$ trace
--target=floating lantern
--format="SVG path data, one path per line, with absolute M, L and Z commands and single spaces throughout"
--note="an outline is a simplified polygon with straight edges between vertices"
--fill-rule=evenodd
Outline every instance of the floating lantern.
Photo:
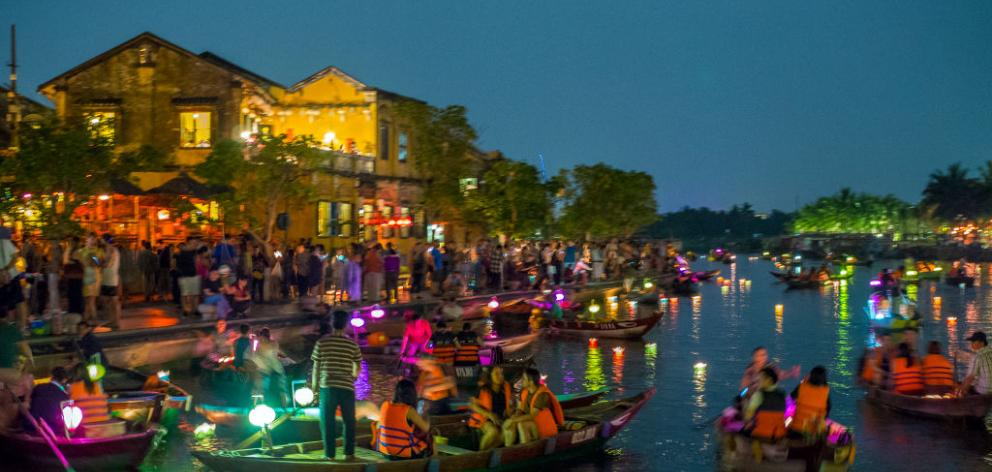
M 653 354 L 657 352 L 657 344 L 653 342 L 651 342 L 645 344 L 645 353 L 649 354 Z
M 590 313 L 595 314 L 599 312 L 600 310 L 600 306 L 594 302 L 589 306 L 589 309 L 588 309 Z
M 947 319 L 947 323 L 950 325 L 956 325 L 957 321 L 957 317 L 948 317 Z
M 720 289 L 722 294 L 727 294 L 729 291 L 729 287 L 727 286 L 721 286 Z
M 594 337 L 590 337 L 588 343 L 590 348 L 594 348 L 598 347 L 598 339 Z
M 557 293 L 556 291 L 554 297 L 556 302 L 560 302 L 564 301 L 565 297 L 565 294 L 559 291 Z
M 487 304 L 488 308 L 492 310 L 496 310 L 500 307 L 500 303 L 498 299 L 496 297 L 492 297 L 490 301 Z
M 782 304 L 776 304 L 774 308 L 775 312 L 776 315 L 780 316 L 783 314 L 784 310 L 784 305 Z
M 259 404 L 249 412 L 249 422 L 253 425 L 259 427 L 265 427 L 272 423 L 275 419 L 276 415 L 275 411 L 267 405 L 263 404 Z
M 697 362 L 693 367 L 693 372 L 695 377 L 700 378 L 704 376 L 707 368 L 707 364 L 703 362 Z
M 918 274 L 918 272 L 914 270 L 907 270 L 906 273 L 906 275 L 911 277 L 913 276 L 917 276 Z
M 965 283 L 959 283 L 958 286 L 961 289 L 965 289 L 966 287 Z
M 372 318 L 376 319 L 380 319 L 384 317 L 386 312 L 377 305 L 375 305 L 371 311 L 370 313 Z
M 308 406 L 313 402 L 314 398 L 314 394 L 313 390 L 305 386 L 298 389 L 294 391 L 294 400 L 298 406 Z
M 650 281 L 645 281 L 643 285 L 645 289 L 650 289 L 654 286 L 652 282 Z
M 625 348 L 621 346 L 617 346 L 613 348 L 613 350 L 614 356 L 618 357 L 622 357 L 624 354 Z
M 156 373 L 159 380 L 163 382 L 169 382 L 170 376 L 170 371 L 166 370 L 161 370 Z
M 364 326 L 365 325 L 365 321 L 363 318 L 359 317 L 355 316 L 357 317 L 353 317 L 350 321 L 351 326 L 355 328 L 360 328 Z
M 68 430 L 73 431 L 81 424 L 83 417 L 83 411 L 72 402 L 64 402 L 64 406 L 62 408 L 62 415 L 65 426 Z
M 197 426 L 194 430 L 194 438 L 197 440 L 203 440 L 214 436 L 216 425 L 208 422 L 204 422 Z
M 882 284 L 883 283 L 879 280 L 871 280 L 869 284 L 872 287 L 880 287 Z
M 932 300 L 933 305 L 937 306 L 941 305 L 942 301 L 942 297 L 938 296 L 937 296 L 933 298 L 933 302 Z
M 724 279 L 721 275 L 719 278 L 718 276 L 716 280 L 717 284 L 723 284 Z
M 87 375 L 91 381 L 95 382 L 101 379 L 105 375 L 106 371 L 105 367 L 101 364 L 95 363 L 91 363 L 86 366 Z

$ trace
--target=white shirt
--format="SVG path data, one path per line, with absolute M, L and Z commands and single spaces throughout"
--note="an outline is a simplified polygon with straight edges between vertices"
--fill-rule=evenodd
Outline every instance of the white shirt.
M 968 370 L 968 376 L 974 376 L 973 388 L 980 394 L 985 394 L 992 393 L 992 347 L 987 346 L 977 351 L 971 360 Z
M 120 254 L 118 250 L 115 247 L 109 246 L 105 254 L 106 260 L 102 269 L 102 278 L 101 285 L 111 287 L 115 287 L 119 285 L 119 276 Z

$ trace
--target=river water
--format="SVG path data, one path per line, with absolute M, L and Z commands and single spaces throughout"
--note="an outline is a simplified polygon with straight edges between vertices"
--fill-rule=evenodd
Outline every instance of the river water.
M 591 471 L 663 470 L 717 470 L 716 439 L 711 423 L 737 391 L 737 385 L 754 346 L 767 346 L 773 359 L 784 367 L 800 366 L 804 373 L 819 363 L 828 368 L 833 419 L 852 428 L 858 445 L 855 470 L 992 470 L 992 439 L 985 428 L 905 416 L 867 403 L 853 380 L 863 348 L 871 340 L 864 308 L 873 271 L 860 267 L 851 281 L 835 283 L 816 290 L 787 291 L 770 276 L 771 262 L 742 258 L 733 266 L 699 263 L 697 269 L 720 268 L 731 283 L 725 287 L 703 283 L 696 298 L 682 297 L 661 305 L 667 311 L 659 325 L 640 341 L 601 341 L 594 349 L 584 340 L 541 339 L 535 347 L 538 366 L 548 376 L 547 383 L 557 392 L 570 393 L 607 386 L 615 388 L 614 396 L 632 395 L 651 386 L 658 388 L 655 396 L 603 453 L 565 464 L 570 470 Z M 937 282 L 922 282 L 916 294 L 925 323 L 920 342 L 939 340 L 957 359 L 959 373 L 967 366 L 968 353 L 964 338 L 976 328 L 992 332 L 992 267 L 984 266 L 977 288 L 962 289 Z M 150 457 L 143 470 L 204 470 L 188 454 L 188 440 L 172 440 Z M 380 401 L 391 389 L 394 379 L 375 369 L 365 369 L 358 386 L 358 396 Z M 798 380 L 787 379 L 781 385 L 790 392 Z M 622 357 L 614 354 L 616 346 L 625 349 Z M 697 363 L 706 363 L 706 369 L 693 369 Z M 781 316 L 775 316 L 777 304 L 782 305 Z M 195 420 L 182 426 L 189 431 Z

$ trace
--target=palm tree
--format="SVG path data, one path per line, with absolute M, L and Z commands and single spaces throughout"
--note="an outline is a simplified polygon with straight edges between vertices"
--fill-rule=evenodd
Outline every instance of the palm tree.
M 921 203 L 932 208 L 934 216 L 945 221 L 953 221 L 958 218 L 973 219 L 977 217 L 983 207 L 985 193 L 980 182 L 976 179 L 970 177 L 967 170 L 959 163 L 953 163 L 944 171 L 936 171 L 931 174 L 928 182 L 923 192 L 923 198 Z

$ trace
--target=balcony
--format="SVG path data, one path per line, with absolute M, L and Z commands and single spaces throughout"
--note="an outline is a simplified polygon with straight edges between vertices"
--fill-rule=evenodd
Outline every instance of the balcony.
M 323 167 L 330 172 L 352 175 L 370 175 L 375 173 L 375 157 L 371 156 L 354 153 L 346 153 L 338 151 L 329 151 L 327 160 Z

